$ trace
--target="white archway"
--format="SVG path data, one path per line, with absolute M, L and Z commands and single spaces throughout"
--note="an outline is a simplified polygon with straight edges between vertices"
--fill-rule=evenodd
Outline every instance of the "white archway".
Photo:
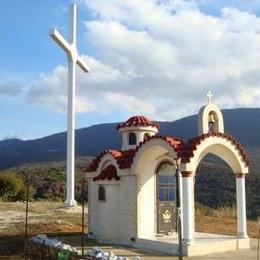
M 194 233 L 194 186 L 193 178 L 195 178 L 195 173 L 199 163 L 208 154 L 213 154 L 224 160 L 230 167 L 234 173 L 236 178 L 236 189 L 237 211 L 237 236 L 241 238 L 247 238 L 246 221 L 246 210 L 245 187 L 245 176 L 248 172 L 249 162 L 245 153 L 242 147 L 234 138 L 227 134 L 215 133 L 200 136 L 190 141 L 186 151 L 186 158 L 183 158 L 182 172 L 183 188 L 183 222 L 188 224 L 184 227 L 184 237 L 188 243 L 192 241 Z

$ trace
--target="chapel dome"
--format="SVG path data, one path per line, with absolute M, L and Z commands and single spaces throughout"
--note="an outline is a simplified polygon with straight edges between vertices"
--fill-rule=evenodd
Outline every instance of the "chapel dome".
M 151 121 L 151 120 L 144 116 L 132 116 L 126 121 L 117 125 L 116 129 L 118 130 L 122 128 L 131 127 L 135 127 L 139 126 L 144 127 L 157 127 L 155 128 L 159 129 L 159 125 Z
M 126 121 L 117 125 L 116 130 L 117 128 L 118 132 L 122 134 L 122 145 L 121 149 L 124 150 L 122 151 L 136 148 L 139 144 L 147 139 L 152 136 L 156 135 L 158 132 L 159 126 L 158 124 L 151 121 L 151 120 L 144 116 L 135 116 L 131 117 Z

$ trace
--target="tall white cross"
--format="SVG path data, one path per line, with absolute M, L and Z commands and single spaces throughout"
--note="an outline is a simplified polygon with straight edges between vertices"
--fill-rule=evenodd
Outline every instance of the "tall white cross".
M 77 51 L 76 44 L 76 5 L 71 3 L 70 8 L 70 37 L 69 42 L 65 40 L 59 32 L 55 29 L 51 30 L 49 34 L 60 46 L 66 52 L 68 60 L 68 80 L 67 119 L 67 179 L 66 200 L 65 205 L 70 206 L 77 205 L 74 196 L 74 185 L 75 151 L 75 71 L 76 63 L 85 73 L 89 72 L 89 67 L 79 55 Z
M 211 91 L 209 90 L 207 93 L 208 100 L 208 104 L 212 103 L 212 101 L 213 95 Z

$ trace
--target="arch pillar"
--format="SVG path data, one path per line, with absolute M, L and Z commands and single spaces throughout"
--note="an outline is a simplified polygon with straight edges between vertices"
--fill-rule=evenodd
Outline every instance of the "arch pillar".
M 246 203 L 245 184 L 245 174 L 241 173 L 237 173 L 235 174 L 236 180 L 236 193 L 237 213 L 237 237 L 240 238 L 248 238 L 247 233 L 247 229 L 246 210 Z
M 192 240 L 193 240 L 194 226 L 193 222 L 194 220 L 194 188 L 193 177 L 194 175 L 192 171 L 183 171 L 181 172 L 182 176 L 182 202 L 183 232 L 183 239 L 185 243 L 190 244 L 191 244 Z

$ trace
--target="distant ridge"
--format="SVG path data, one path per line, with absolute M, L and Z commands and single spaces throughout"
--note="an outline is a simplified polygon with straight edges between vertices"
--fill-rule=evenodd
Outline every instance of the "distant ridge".
M 66 156 L 66 133 L 62 132 L 34 140 L 25 141 L 17 139 L 12 139 L 0 141 L 0 169 L 4 169 L 26 163 L 30 163 L 52 161 L 64 160 Z M 258 169 L 256 158 L 260 158 L 260 108 L 240 108 L 236 109 L 223 110 L 225 126 L 225 131 L 231 134 L 236 138 L 245 146 L 252 158 L 254 166 Z M 118 123 L 106 123 L 92 126 L 76 130 L 76 155 L 96 155 L 105 149 L 116 149 L 120 148 L 120 137 L 115 128 Z M 186 140 L 197 135 L 197 115 L 193 115 L 171 122 L 158 122 L 160 125 L 160 134 L 174 136 L 182 138 Z

